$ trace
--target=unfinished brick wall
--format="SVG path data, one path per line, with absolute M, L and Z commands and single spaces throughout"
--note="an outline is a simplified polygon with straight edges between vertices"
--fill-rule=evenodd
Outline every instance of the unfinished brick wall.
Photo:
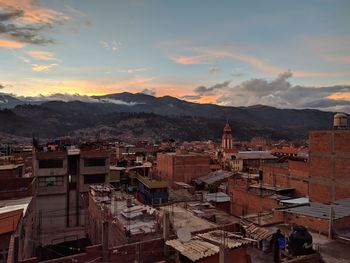
M 157 154 L 157 169 L 158 177 L 169 182 L 170 186 L 175 182 L 182 182 L 189 183 L 199 177 L 206 175 L 211 171 L 210 166 L 210 159 L 208 155 L 184 154 L 179 155 L 177 154 Z
M 251 262 L 250 257 L 247 253 L 246 248 L 244 247 L 239 247 L 241 248 L 230 249 L 228 252 L 228 257 L 227 262 L 244 263 L 249 263 Z M 197 261 L 199 263 L 216 263 L 220 261 L 219 258 L 219 253 L 209 257 L 203 258 Z
M 231 198 L 231 214 L 236 216 L 240 216 L 250 214 L 255 214 L 261 212 L 268 212 L 272 209 L 278 207 L 278 201 L 266 195 L 260 195 L 252 192 L 248 192 L 247 185 L 243 180 L 235 180 L 230 178 L 228 181 L 228 187 L 229 195 Z
M 293 214 L 292 213 L 276 211 L 276 214 L 282 217 L 283 217 L 285 223 L 290 224 L 302 225 L 313 231 L 322 233 L 326 235 L 328 234 L 329 228 L 329 220 L 325 219 L 317 218 L 303 215 Z
M 327 203 L 333 202 L 340 199 L 350 197 L 350 130 L 325 130 L 323 131 L 311 131 L 309 135 L 310 150 L 309 154 L 310 192 L 310 197 L 312 201 Z
M 309 180 L 308 163 L 303 160 L 298 161 L 294 160 L 290 160 L 286 165 L 286 163 L 276 164 L 266 164 L 262 166 L 263 172 L 263 180 L 264 184 L 267 184 L 275 186 L 290 187 L 295 188 L 295 194 L 298 196 L 308 196 L 308 182 Z

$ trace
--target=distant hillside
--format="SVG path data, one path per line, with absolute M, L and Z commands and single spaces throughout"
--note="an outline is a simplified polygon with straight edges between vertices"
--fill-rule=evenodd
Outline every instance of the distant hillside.
M 0 132 L 18 136 L 31 137 L 33 132 L 40 133 L 40 138 L 53 138 L 68 135 L 91 138 L 98 135 L 107 139 L 131 141 L 140 139 L 157 140 L 164 138 L 171 138 L 181 140 L 197 140 L 206 139 L 219 140 L 224 123 L 228 120 L 233 128 L 233 134 L 237 139 L 246 140 L 256 136 L 265 136 L 275 139 L 305 139 L 310 129 L 330 128 L 332 124 L 333 113 L 314 110 L 277 109 L 272 107 L 258 105 L 250 107 L 226 107 L 210 104 L 202 104 L 192 103 L 168 96 L 158 98 L 142 94 L 121 93 L 102 96 L 91 97 L 95 102 L 71 101 L 67 102 L 59 101 L 42 102 L 38 105 L 23 104 L 11 109 L 0 110 Z

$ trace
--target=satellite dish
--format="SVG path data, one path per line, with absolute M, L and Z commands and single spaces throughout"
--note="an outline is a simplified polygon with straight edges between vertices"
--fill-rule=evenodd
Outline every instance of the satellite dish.
M 184 227 L 177 230 L 177 235 L 178 239 L 182 242 L 189 242 L 191 239 L 191 232 L 189 228 Z

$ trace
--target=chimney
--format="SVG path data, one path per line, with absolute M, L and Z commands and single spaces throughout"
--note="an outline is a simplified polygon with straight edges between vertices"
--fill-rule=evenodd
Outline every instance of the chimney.
M 132 207 L 133 205 L 132 201 L 132 197 L 127 197 L 126 200 L 126 204 L 128 208 Z
M 336 129 L 347 129 L 347 115 L 344 113 L 336 113 L 334 116 L 333 128 Z

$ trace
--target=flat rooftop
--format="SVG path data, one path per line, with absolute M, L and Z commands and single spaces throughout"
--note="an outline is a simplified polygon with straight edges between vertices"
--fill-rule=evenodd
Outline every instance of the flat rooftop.
M 334 213 L 334 219 L 339 219 L 341 218 L 350 216 L 350 198 L 346 198 L 348 199 L 343 199 L 331 204 L 325 204 L 314 202 L 310 202 L 309 205 L 305 205 L 296 207 L 288 208 L 277 209 L 277 210 L 295 214 L 303 215 L 313 217 L 324 219 L 329 219 L 330 217 L 330 213 L 331 207 L 333 207 Z
M 132 237 L 132 235 L 153 233 L 159 231 L 159 227 L 158 220 L 160 216 L 159 211 L 149 206 L 141 204 L 133 200 L 133 197 L 122 192 L 113 190 L 115 189 L 108 185 L 94 185 L 90 187 L 90 193 L 95 204 L 100 207 L 101 210 L 107 210 L 112 222 L 122 226 L 124 230 L 129 232 Z M 127 205 L 129 201 L 132 205 Z

